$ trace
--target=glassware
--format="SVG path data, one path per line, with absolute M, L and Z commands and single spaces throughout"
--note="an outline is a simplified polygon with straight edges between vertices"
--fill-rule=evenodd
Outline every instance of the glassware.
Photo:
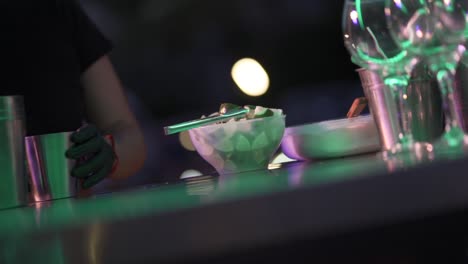
M 466 25 L 465 14 L 462 5 L 467 6 L 465 0 L 387 0 L 385 12 L 387 18 L 390 31 L 395 40 L 402 49 L 407 51 L 412 56 L 418 57 L 426 63 L 437 78 L 438 86 L 442 96 L 442 102 L 445 118 L 445 131 L 442 137 L 434 143 L 434 149 L 441 151 L 452 149 L 462 150 L 468 146 L 468 139 L 462 128 L 462 117 L 456 106 L 454 88 L 454 75 L 458 64 L 465 50 L 464 41 L 464 33 Z
M 413 139 L 411 125 L 411 116 L 408 101 L 407 91 L 409 78 L 412 70 L 419 61 L 418 57 L 410 56 L 407 50 L 401 48 L 394 40 L 389 31 L 385 14 L 385 0 L 346 0 L 344 5 L 342 23 L 345 45 L 351 56 L 351 60 L 356 64 L 368 70 L 374 71 L 378 73 L 384 81 L 385 85 L 391 90 L 393 97 L 398 108 L 400 132 L 399 135 L 399 142 L 389 150 L 385 151 L 384 154 L 393 154 L 407 151 L 412 149 L 417 146 L 425 146 L 425 144 L 416 144 Z

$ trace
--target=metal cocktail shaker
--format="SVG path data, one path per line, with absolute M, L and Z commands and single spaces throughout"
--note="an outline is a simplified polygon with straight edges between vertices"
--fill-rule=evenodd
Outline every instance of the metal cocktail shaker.
M 25 137 L 26 153 L 31 193 L 31 198 L 32 202 L 37 202 L 72 197 L 76 195 L 79 189 L 79 184 L 78 180 L 70 175 L 71 170 L 75 164 L 74 160 L 66 159 L 65 154 L 66 150 L 73 144 L 70 140 L 71 131 L 33 136 Z
M 27 204 L 27 183 L 25 175 L 25 160 L 24 147 L 25 125 L 25 116 L 24 105 L 22 96 L 1 96 L 0 99 L 0 209 L 15 207 Z
M 411 76 L 407 92 L 411 112 L 407 113 L 409 122 L 411 122 L 412 132 L 415 141 L 426 142 L 431 142 L 438 138 L 443 133 L 443 115 L 439 90 L 437 88 L 437 83 L 431 75 L 425 64 L 419 64 L 414 70 Z M 358 71 L 364 91 L 369 103 L 369 107 L 377 126 L 381 138 L 382 150 L 388 150 L 397 143 L 400 132 L 400 128 L 398 124 L 398 112 L 391 92 L 387 88 L 377 73 L 363 69 L 356 70 Z
M 398 142 L 400 131 L 398 123 L 397 109 L 391 93 L 386 87 L 377 73 L 362 68 L 357 70 L 358 72 L 365 95 L 368 100 L 369 108 L 377 127 L 379 133 L 382 150 L 383 151 L 391 150 Z

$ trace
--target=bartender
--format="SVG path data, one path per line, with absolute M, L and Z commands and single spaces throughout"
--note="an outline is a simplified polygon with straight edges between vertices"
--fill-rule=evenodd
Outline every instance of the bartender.
M 145 159 L 145 144 L 139 125 L 129 108 L 123 89 L 108 56 L 111 49 L 111 44 L 87 16 L 75 0 L 24 0 L 22 1 L 2 1 L 1 6 L 0 24 L 2 37 L 0 44 L 0 62 L 2 66 L 0 88 L 0 95 L 23 95 L 25 104 L 27 135 L 37 135 L 69 131 L 75 131 L 71 136 L 73 146 L 64 154 L 67 158 L 77 160 L 77 164 L 70 173 L 81 180 L 83 188 L 89 188 L 105 178 L 119 179 L 128 177 L 138 171 Z

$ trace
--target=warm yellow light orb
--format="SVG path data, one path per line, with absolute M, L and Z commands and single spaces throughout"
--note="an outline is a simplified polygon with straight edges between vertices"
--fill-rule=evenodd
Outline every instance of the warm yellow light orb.
M 260 96 L 266 93 L 269 87 L 270 83 L 269 77 L 267 73 L 260 63 L 255 60 L 251 58 L 243 58 L 234 64 L 231 71 L 231 75 L 234 81 L 241 91 L 250 96 Z
M 184 148 L 187 150 L 191 151 L 195 151 L 195 147 L 193 145 L 190 137 L 188 131 L 184 131 L 179 134 L 179 141 L 183 147 Z

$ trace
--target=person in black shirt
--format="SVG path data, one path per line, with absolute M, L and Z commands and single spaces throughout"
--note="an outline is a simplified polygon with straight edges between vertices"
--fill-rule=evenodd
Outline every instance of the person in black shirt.
M 22 1 L 5 1 L 1 3 L 0 27 L 3 36 L 0 46 L 0 60 L 3 65 L 0 86 L 0 95 L 20 95 L 24 96 L 27 136 L 69 131 L 76 131 L 70 139 L 76 144 L 66 152 L 66 157 L 80 161 L 72 172 L 72 176 L 82 178 L 83 188 L 89 188 L 105 177 L 117 178 L 125 178 L 136 172 L 143 164 L 145 157 L 145 147 L 142 133 L 136 120 L 130 110 L 121 84 L 108 57 L 112 44 L 104 37 L 75 0 L 24 0 Z

